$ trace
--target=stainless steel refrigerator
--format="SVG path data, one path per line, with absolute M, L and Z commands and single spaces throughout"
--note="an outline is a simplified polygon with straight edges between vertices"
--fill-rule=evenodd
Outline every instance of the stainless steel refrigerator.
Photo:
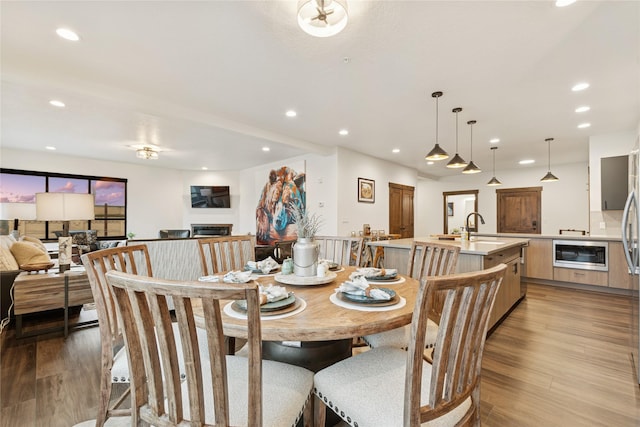
M 631 290 L 632 304 L 632 335 L 631 339 L 634 368 L 636 375 L 636 379 L 640 385 L 640 314 L 639 310 L 640 296 L 640 252 L 639 248 L 640 232 L 640 211 L 638 208 L 640 205 L 640 178 L 639 174 L 640 164 L 640 139 L 629 155 L 629 194 L 626 201 L 623 213 L 622 224 L 622 242 L 625 250 L 625 254 L 630 273 L 633 275 L 633 285 Z

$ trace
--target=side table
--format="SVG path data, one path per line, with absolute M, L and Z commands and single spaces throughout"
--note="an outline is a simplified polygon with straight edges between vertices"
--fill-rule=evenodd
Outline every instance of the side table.
M 83 267 L 75 268 L 64 273 L 54 272 L 22 273 L 15 278 L 14 285 L 14 313 L 16 317 L 16 337 L 20 338 L 63 330 L 66 338 L 70 329 L 69 322 L 69 307 L 93 302 L 93 297 L 86 272 Z M 45 311 L 55 309 L 64 309 L 64 326 L 41 329 L 24 334 L 22 330 L 22 315 Z M 73 328 L 90 325 L 97 324 L 97 320 L 76 323 Z

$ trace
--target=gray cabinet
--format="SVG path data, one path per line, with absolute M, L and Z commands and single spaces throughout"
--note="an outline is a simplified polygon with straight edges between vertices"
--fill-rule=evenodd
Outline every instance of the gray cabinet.
M 628 155 L 622 156 L 601 158 L 601 208 L 603 211 L 608 210 L 623 210 L 628 193 Z

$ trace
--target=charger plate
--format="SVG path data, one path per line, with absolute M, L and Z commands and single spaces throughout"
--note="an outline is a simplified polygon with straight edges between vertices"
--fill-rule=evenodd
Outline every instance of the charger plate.
M 337 292 L 336 294 L 339 299 L 345 302 L 359 305 L 361 304 L 375 306 L 386 306 L 398 304 L 399 298 L 396 292 L 390 289 L 384 288 L 378 288 L 391 296 L 391 300 L 377 300 L 370 297 L 365 296 L 361 295 L 354 295 L 342 292 Z
M 278 316 L 291 313 L 302 308 L 306 305 L 302 299 L 294 297 L 295 301 L 291 304 L 281 309 L 270 311 L 265 311 L 267 312 L 261 310 L 260 314 L 261 318 L 265 317 Z M 246 318 L 246 309 L 242 308 L 238 301 L 234 301 L 230 306 L 231 311 Z M 227 312 L 227 314 L 232 315 L 232 313 Z M 226 313 L 226 307 L 225 310 Z
M 291 274 L 285 275 L 281 273 L 276 274 L 274 278 L 277 282 L 290 285 L 303 286 L 308 286 L 321 285 L 325 284 L 330 283 L 336 279 L 337 275 L 335 272 L 328 272 L 325 276 L 321 277 L 314 276 L 306 277 L 302 277 Z

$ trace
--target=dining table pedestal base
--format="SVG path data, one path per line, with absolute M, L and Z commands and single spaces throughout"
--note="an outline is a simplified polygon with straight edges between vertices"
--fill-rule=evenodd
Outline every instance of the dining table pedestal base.
M 342 340 L 302 342 L 263 341 L 262 350 L 262 359 L 278 361 L 306 368 L 314 372 L 318 371 L 352 355 L 352 339 L 346 339 Z

